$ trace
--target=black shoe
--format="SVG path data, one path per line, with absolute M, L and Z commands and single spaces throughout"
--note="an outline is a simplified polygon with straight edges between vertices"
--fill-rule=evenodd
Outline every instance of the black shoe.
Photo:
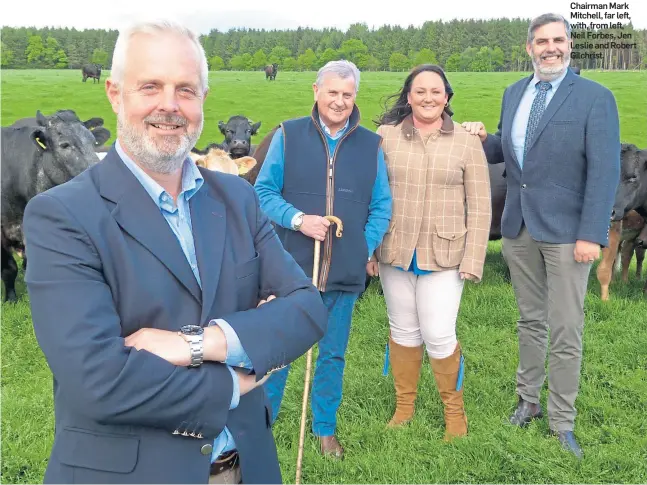
M 551 435 L 556 436 L 564 449 L 570 452 L 574 455 L 579 459 L 582 459 L 583 453 L 578 443 L 577 442 L 573 431 L 562 431 L 556 432 L 551 430 Z
M 519 397 L 519 401 L 516 409 L 510 418 L 510 423 L 519 427 L 523 427 L 530 423 L 534 419 L 539 419 L 543 417 L 543 415 L 540 404 L 536 404 L 526 401 Z

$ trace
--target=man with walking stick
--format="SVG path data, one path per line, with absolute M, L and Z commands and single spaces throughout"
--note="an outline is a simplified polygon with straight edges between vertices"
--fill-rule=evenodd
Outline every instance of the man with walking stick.
M 322 242 L 318 279 L 315 283 L 328 310 L 328 328 L 319 345 L 312 390 L 313 433 L 320 439 L 320 453 L 337 458 L 343 457 L 343 449 L 336 437 L 336 414 L 342 398 L 342 382 L 353 307 L 360 292 L 364 289 L 367 263 L 386 232 L 391 218 L 392 200 L 379 136 L 360 126 L 360 114 L 355 102 L 361 74 L 353 63 L 343 60 L 330 62 L 320 69 L 313 87 L 315 104 L 310 115 L 284 122 L 274 136 L 255 186 L 263 210 L 275 224 L 282 243 L 308 276 L 312 276 L 315 241 Z M 272 421 L 276 420 L 289 371 L 287 367 L 271 375 L 265 385 L 272 405 Z M 335 237 L 334 232 L 328 230 L 331 223 L 325 216 L 335 215 L 343 222 L 343 237 Z

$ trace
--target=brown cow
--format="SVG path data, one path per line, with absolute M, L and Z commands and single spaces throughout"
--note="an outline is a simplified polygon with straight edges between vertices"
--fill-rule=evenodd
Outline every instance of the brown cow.
M 628 282 L 628 276 L 630 263 L 634 253 L 636 254 L 636 278 L 640 279 L 642 275 L 642 267 L 645 255 L 645 248 L 638 244 L 638 238 L 631 240 L 626 240 L 622 242 L 620 250 L 621 254 L 621 274 L 623 282 Z M 642 232 L 647 232 L 647 226 L 645 226 Z
M 206 153 L 197 153 L 193 151 L 189 154 L 197 165 L 213 171 L 218 171 L 234 175 L 243 175 L 256 165 L 256 161 L 253 157 L 247 156 L 233 160 L 226 151 L 220 148 L 214 147 L 210 147 Z
M 612 221 L 609 232 L 609 245 L 602 250 L 602 258 L 597 268 L 597 278 L 601 287 L 601 300 L 606 301 L 609 297 L 609 285 L 611 281 L 615 262 L 622 246 L 621 258 L 622 268 L 622 277 L 624 282 L 628 281 L 628 269 L 634 250 L 636 250 L 637 266 L 637 277 L 640 279 L 645 251 L 643 247 L 637 247 L 635 241 L 640 238 L 647 230 L 644 218 L 634 210 L 630 210 L 624 218 L 619 221 Z

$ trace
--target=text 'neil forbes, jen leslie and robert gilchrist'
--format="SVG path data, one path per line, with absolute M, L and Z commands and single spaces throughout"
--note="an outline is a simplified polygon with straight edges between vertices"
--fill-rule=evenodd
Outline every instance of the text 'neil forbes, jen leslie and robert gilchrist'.
M 608 49 L 637 49 L 637 43 L 633 41 L 633 33 L 629 30 L 623 31 L 631 21 L 630 2 L 586 3 L 570 2 L 570 21 L 572 29 L 573 46 L 572 59 L 602 59 Z

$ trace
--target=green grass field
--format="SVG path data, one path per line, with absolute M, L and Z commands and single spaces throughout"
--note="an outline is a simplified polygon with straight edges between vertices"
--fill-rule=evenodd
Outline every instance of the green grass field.
M 613 280 L 610 302 L 601 302 L 594 270 L 591 275 L 585 307 L 584 355 L 576 432 L 586 456 L 580 463 L 561 450 L 557 440 L 549 437 L 547 420 L 536 422 L 523 431 L 505 424 L 517 400 L 514 393 L 517 347 L 515 324 L 518 315 L 498 242 L 492 242 L 489 249 L 483 283 L 466 285 L 458 321 L 458 332 L 466 357 L 465 399 L 471 435 L 448 444 L 443 442 L 442 408 L 428 362 L 423 369 L 415 419 L 408 427 L 394 431 L 384 429 L 395 405 L 392 376 L 382 377 L 384 347 L 389 332 L 384 303 L 374 284 L 356 307 L 348 352 L 342 405 L 339 413 L 338 434 L 348 453 L 342 463 L 324 459 L 317 454 L 315 440 L 307 434 L 303 474 L 303 483 L 646 483 L 647 475 L 647 300 L 642 295 L 642 283 L 632 275 L 628 284 Z M 52 386 L 50 373 L 34 336 L 21 272 L 17 286 L 21 300 L 17 305 L 2 305 L 2 483 L 41 483 L 53 438 Z M 279 73 L 276 82 L 265 82 L 263 72 L 217 72 L 210 75 L 211 92 L 206 102 L 205 130 L 198 146 L 222 139 L 216 123 L 238 113 L 263 122 L 256 144 L 279 121 L 308 113 L 313 101 L 311 86 L 316 73 Z M 101 85 L 81 82 L 80 71 L 2 71 L 2 126 L 34 114 L 37 108 L 48 114 L 60 108 L 74 109 L 82 119 L 101 115 L 115 137 L 116 121 Z M 482 120 L 490 131 L 496 130 L 502 94 L 506 86 L 525 76 L 521 73 L 448 73 L 456 96 L 452 103 L 456 121 Z M 612 89 L 619 105 L 622 140 L 646 148 L 647 73 L 582 73 Z M 292 368 L 281 413 L 274 429 L 285 482 L 294 482 L 304 368 L 303 357 Z M 371 121 L 381 112 L 381 98 L 396 91 L 406 76 L 402 73 L 368 73 L 363 76 L 358 99 L 365 127 L 375 128 Z M 546 405 L 546 389 L 541 402 Z

